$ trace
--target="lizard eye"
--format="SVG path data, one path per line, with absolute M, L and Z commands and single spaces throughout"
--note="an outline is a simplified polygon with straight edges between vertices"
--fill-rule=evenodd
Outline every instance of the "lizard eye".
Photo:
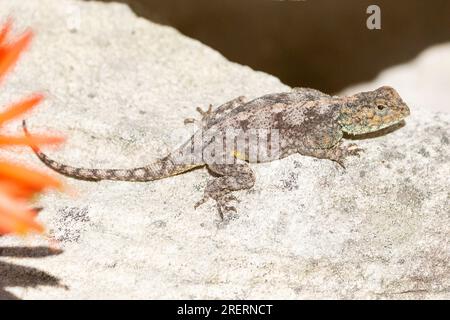
M 378 105 L 377 108 L 379 110 L 383 110 L 387 107 L 384 105 Z

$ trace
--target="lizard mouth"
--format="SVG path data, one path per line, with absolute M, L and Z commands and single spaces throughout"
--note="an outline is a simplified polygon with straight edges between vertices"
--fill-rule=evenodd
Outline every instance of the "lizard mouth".
M 359 135 L 376 132 L 396 125 L 404 121 L 405 118 L 411 114 L 408 108 L 406 108 L 394 113 L 381 117 L 368 118 L 364 120 L 359 122 L 349 123 L 342 125 L 342 129 L 345 133 L 353 135 Z
M 410 111 L 409 107 L 405 105 L 402 111 L 402 115 L 404 119 L 405 118 L 409 116 L 410 115 Z
M 361 134 L 370 133 L 382 130 L 396 125 L 404 121 L 404 119 L 410 115 L 410 111 L 409 107 L 405 104 L 398 109 L 390 113 L 384 115 L 380 115 L 368 118 L 364 123 L 355 125 L 356 129 L 354 134 Z

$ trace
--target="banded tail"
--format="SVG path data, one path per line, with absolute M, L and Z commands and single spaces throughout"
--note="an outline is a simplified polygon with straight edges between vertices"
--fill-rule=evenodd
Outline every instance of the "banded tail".
M 81 180 L 94 181 L 106 180 L 125 181 L 130 181 L 141 182 L 157 180 L 183 173 L 197 167 L 201 166 L 201 164 L 175 164 L 170 155 L 158 160 L 151 164 L 143 167 L 128 169 L 91 169 L 75 167 L 60 163 L 50 158 L 39 149 L 37 145 L 32 145 L 31 148 L 40 160 L 47 166 L 53 170 L 63 175 Z M 22 124 L 24 132 L 27 137 L 31 137 L 27 127 L 24 119 Z

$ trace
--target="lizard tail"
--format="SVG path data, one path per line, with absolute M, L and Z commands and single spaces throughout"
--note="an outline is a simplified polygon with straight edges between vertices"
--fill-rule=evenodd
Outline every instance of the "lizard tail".
M 93 181 L 107 180 L 128 181 L 134 181 L 141 182 L 157 180 L 179 174 L 190 170 L 199 166 L 192 164 L 177 164 L 172 161 L 170 155 L 162 159 L 156 161 L 148 166 L 130 169 L 91 169 L 75 167 L 60 163 L 50 158 L 40 150 L 38 146 L 34 145 L 30 146 L 39 159 L 47 166 L 57 172 L 66 176 L 82 180 Z M 25 120 L 24 119 L 22 124 L 25 135 L 30 137 L 30 134 L 27 128 Z

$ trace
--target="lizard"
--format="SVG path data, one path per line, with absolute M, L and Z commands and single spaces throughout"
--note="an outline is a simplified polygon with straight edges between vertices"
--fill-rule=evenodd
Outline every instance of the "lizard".
M 371 133 L 401 123 L 410 113 L 410 109 L 393 87 L 384 86 L 372 91 L 362 92 L 347 96 L 331 96 L 312 88 L 295 88 L 287 92 L 267 94 L 250 101 L 243 96 L 236 98 L 221 105 L 213 110 L 211 104 L 206 112 L 197 107 L 202 116 L 200 128 L 182 145 L 166 156 L 148 165 L 131 169 L 90 169 L 75 167 L 63 164 L 51 159 L 36 146 L 31 146 L 39 159 L 46 165 L 61 174 L 74 178 L 91 181 L 112 180 L 146 182 L 174 176 L 199 167 L 206 167 L 214 177 L 207 182 L 202 199 L 195 204 L 196 208 L 210 199 L 214 200 L 221 218 L 225 212 L 237 211 L 231 202 L 238 201 L 232 192 L 251 189 L 255 183 L 255 175 L 249 164 L 277 160 L 296 154 L 335 161 L 345 168 L 344 161 L 348 156 L 359 156 L 363 150 L 354 144 L 344 145 L 343 140 L 344 135 L 361 135 Z M 254 157 L 255 144 L 265 152 L 270 157 Z M 262 144 L 260 135 L 254 140 L 254 132 L 262 131 L 270 144 Z M 236 133 L 231 140 L 223 139 L 229 131 Z M 30 136 L 24 120 L 23 129 L 26 135 Z M 236 141 L 241 141 L 244 147 L 238 148 Z M 193 119 L 186 119 L 185 123 L 193 122 Z

